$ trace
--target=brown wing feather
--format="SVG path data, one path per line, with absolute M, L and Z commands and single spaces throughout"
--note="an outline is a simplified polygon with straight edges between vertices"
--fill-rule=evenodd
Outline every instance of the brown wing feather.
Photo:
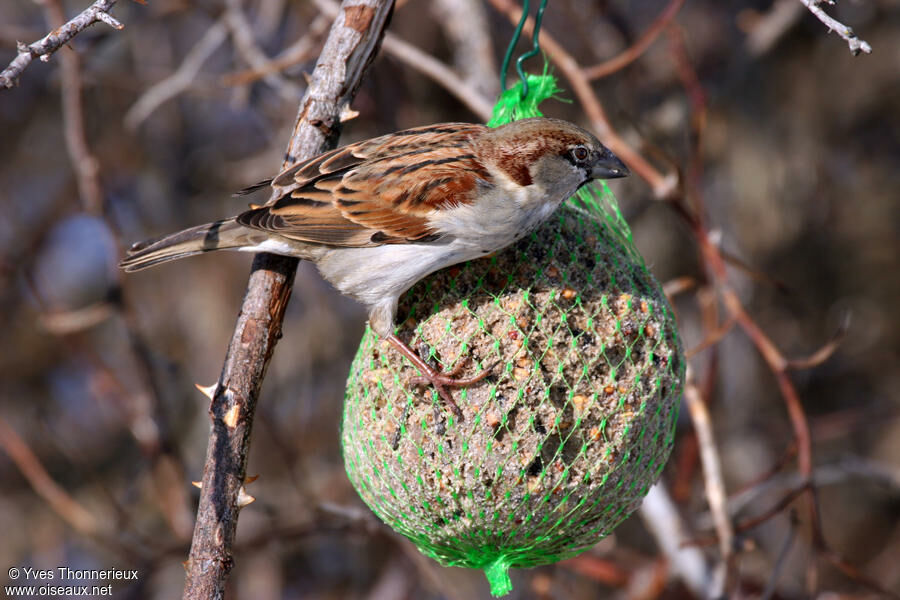
M 472 153 L 471 139 L 486 130 L 480 125 L 450 123 L 407 130 L 340 148 L 289 168 L 273 179 L 273 187 L 284 189 L 285 195 L 269 205 L 243 213 L 236 219 L 244 225 L 277 233 L 288 238 L 315 243 L 343 246 L 368 246 L 426 239 L 436 234 L 428 225 L 428 216 L 433 210 L 471 202 L 478 185 L 490 185 L 490 175 Z

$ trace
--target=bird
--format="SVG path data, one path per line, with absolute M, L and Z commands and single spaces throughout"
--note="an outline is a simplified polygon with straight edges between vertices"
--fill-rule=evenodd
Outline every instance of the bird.
M 470 386 L 488 375 L 492 367 L 471 378 L 456 378 L 457 372 L 442 372 L 432 367 L 394 333 L 399 297 L 422 278 L 443 268 L 497 252 L 531 232 L 581 187 L 597 179 L 619 178 L 630 174 L 625 164 L 589 132 L 569 122 L 553 118 L 537 117 L 510 122 L 495 128 L 472 123 L 443 123 L 412 128 L 347 145 L 289 165 L 274 177 L 238 193 L 271 187 L 273 197 L 265 204 L 233 216 L 132 245 L 120 265 L 126 272 L 136 271 L 176 259 L 219 249 L 273 253 L 311 261 L 337 290 L 367 306 L 370 327 L 414 364 L 458 417 L 463 415 L 447 389 Z

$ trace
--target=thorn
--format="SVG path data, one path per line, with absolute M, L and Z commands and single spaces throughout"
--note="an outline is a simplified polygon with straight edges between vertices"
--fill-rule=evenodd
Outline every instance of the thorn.
M 191 484 L 195 487 L 199 489 L 202 489 L 202 482 L 200 481 L 192 481 Z
M 239 490 L 238 496 L 236 504 L 237 504 L 238 508 L 242 508 L 250 504 L 255 501 L 255 497 L 252 496 L 247 493 L 244 486 L 242 485 Z
M 203 386 L 200 384 L 195 384 L 196 389 L 197 389 L 208 398 L 211 400 L 213 400 L 216 390 L 218 386 L 218 383 L 215 383 L 209 386 Z
M 104 23 L 117 30 L 120 30 L 124 28 L 124 25 L 116 19 L 107 13 L 102 11 L 96 14 L 96 19 Z
M 343 106 L 339 118 L 340 122 L 346 122 L 351 120 L 359 116 L 359 111 L 353 110 L 348 104 Z
M 250 205 L 248 205 L 251 210 L 255 210 L 262 207 L 263 205 L 251 203 L 248 204 Z
M 258 473 L 257 475 L 250 476 L 246 477 L 244 481 L 245 485 L 248 485 L 256 481 L 259 477 Z
M 311 74 L 303 70 L 302 75 L 304 78 L 307 85 L 308 86 L 309 86 L 312 80 L 311 79 Z

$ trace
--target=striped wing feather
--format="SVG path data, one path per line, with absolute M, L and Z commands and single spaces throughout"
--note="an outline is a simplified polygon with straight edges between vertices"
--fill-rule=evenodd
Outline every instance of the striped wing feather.
M 471 140 L 487 129 L 480 125 L 451 123 L 407 130 L 339 148 L 288 168 L 274 179 L 272 185 L 285 194 L 273 203 L 241 214 L 237 219 L 239 223 L 301 241 L 338 246 L 365 246 L 428 240 L 437 233 L 428 226 L 428 215 L 434 210 L 472 202 L 478 186 L 490 185 L 490 176 L 473 154 Z

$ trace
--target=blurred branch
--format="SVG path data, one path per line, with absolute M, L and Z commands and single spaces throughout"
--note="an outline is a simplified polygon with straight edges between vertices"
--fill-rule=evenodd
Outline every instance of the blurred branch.
M 851 53 L 855 56 L 863 52 L 868 54 L 872 52 L 872 47 L 865 41 L 857 37 L 851 28 L 828 15 L 821 6 L 824 3 L 832 5 L 835 4 L 835 0 L 798 0 L 830 30 L 835 32 L 847 42 Z
M 412 45 L 388 33 L 384 40 L 384 47 L 385 51 L 416 70 L 421 72 L 432 79 L 451 93 L 483 121 L 491 120 L 493 106 L 487 98 L 461 79 L 457 74 L 443 63 Z
M 496 97 L 499 91 L 498 69 L 491 40 L 490 26 L 487 19 L 487 11 L 482 0 L 435 0 L 431 6 L 431 11 L 444 31 L 453 52 L 453 59 L 456 71 L 461 74 L 463 80 L 483 96 L 490 98 Z
M 669 562 L 672 571 L 697 598 L 710 598 L 713 585 L 713 578 L 703 554 L 695 548 L 686 547 L 682 542 L 688 539 L 687 527 L 662 480 L 651 487 L 639 509 L 640 515 L 663 554 Z
M 269 58 L 256 42 L 253 33 L 253 28 L 242 9 L 241 0 L 226 0 L 225 4 L 224 21 L 230 31 L 236 49 L 242 58 L 254 69 L 258 72 L 264 71 L 271 62 Z M 296 84 L 286 79 L 277 71 L 266 71 L 261 77 L 264 81 L 275 89 L 286 100 L 293 102 L 302 95 L 302 88 Z
M 828 549 L 823 549 L 822 554 L 827 561 L 843 573 L 847 577 L 868 588 L 883 598 L 900 599 L 900 595 L 884 587 L 878 582 L 866 576 L 856 567 L 834 552 Z
M 0 416 L 0 445 L 12 460 L 37 494 L 66 522 L 77 531 L 92 538 L 100 533 L 98 520 L 52 479 L 35 454 L 15 431 Z
M 893 493 L 900 491 L 900 468 L 850 455 L 832 464 L 818 466 L 814 472 L 812 480 L 816 487 L 841 484 L 852 478 L 860 479 L 886 487 Z M 796 494 L 802 492 L 807 484 L 803 477 L 795 473 L 778 474 L 771 468 L 764 478 L 758 478 L 755 484 L 738 491 L 730 498 L 728 508 L 731 515 L 735 517 L 754 507 L 764 498 L 774 493 L 783 494 Z M 789 460 L 792 454 L 788 453 L 780 459 L 779 463 Z M 738 525 L 738 530 L 746 530 L 749 526 L 745 523 Z
M 766 12 L 761 14 L 748 8 L 741 11 L 737 16 L 738 27 L 747 32 L 746 45 L 750 53 L 755 56 L 762 56 L 774 47 L 777 43 L 798 20 L 804 9 L 803 5 L 796 0 L 776 0 Z
M 104 321 L 114 314 L 115 308 L 110 302 L 102 301 L 81 308 L 64 311 L 42 311 L 38 316 L 40 323 L 46 330 L 55 335 L 68 335 L 89 329 Z
M 259 254 L 254 259 L 247 290 L 225 361 L 210 407 L 211 427 L 203 476 L 198 514 L 189 558 L 186 566 L 187 576 L 183 599 L 223 598 L 226 578 L 233 564 L 232 551 L 246 472 L 252 424 L 261 385 L 276 342 L 280 338 L 283 316 L 291 291 L 298 259 Z M 345 0 L 325 44 L 300 107 L 286 154 L 285 166 L 300 159 L 314 156 L 337 144 L 342 109 L 348 106 L 377 50 L 394 5 L 393 0 Z
M 563 567 L 611 587 L 624 587 L 631 577 L 631 573 L 626 569 L 610 560 L 596 556 L 589 552 L 585 553 L 558 563 Z
M 788 361 L 787 368 L 795 370 L 809 369 L 820 365 L 830 358 L 839 347 L 843 341 L 849 329 L 850 323 L 849 315 L 845 315 L 837 331 L 830 340 L 819 349 L 806 357 L 792 359 Z
M 612 58 L 594 66 L 585 68 L 584 73 L 589 80 L 605 77 L 625 67 L 641 56 L 678 13 L 684 4 L 684 0 L 670 0 L 665 8 L 647 30 L 629 48 Z
M 391 33 L 386 33 L 383 42 L 384 51 L 432 79 L 452 94 L 483 121 L 490 120 L 493 108 L 492 103 L 479 92 L 460 78 L 451 68 L 407 42 L 401 40 Z M 336 15 L 338 5 L 332 0 L 313 0 L 318 8 L 325 14 L 331 16 Z
M 16 85 L 21 74 L 36 57 L 47 63 L 52 54 L 72 39 L 79 33 L 96 22 L 102 22 L 120 31 L 125 26 L 108 14 L 118 0 L 98 0 L 71 20 L 57 27 L 43 38 L 29 45 L 17 43 L 18 54 L 0 74 L 0 87 L 11 88 Z
M 183 460 L 172 450 L 175 445 L 168 437 L 169 433 L 151 361 L 129 305 L 120 298 L 91 304 L 83 308 L 65 311 L 51 311 L 45 306 L 40 293 L 25 269 L 24 284 L 30 289 L 31 297 L 38 306 L 38 320 L 48 332 L 61 338 L 61 342 L 68 346 L 71 355 L 80 357 L 92 368 L 93 393 L 98 399 L 106 396 L 99 389 L 112 391 L 116 398 L 112 408 L 120 413 L 143 453 L 151 461 L 153 486 L 161 512 L 175 534 L 185 540 L 191 535 L 192 517 L 188 509 L 189 500 L 181 483 L 184 473 Z M 116 371 L 107 364 L 96 349 L 80 335 L 114 314 L 118 314 L 124 323 L 126 335 L 144 387 L 125 384 Z
M 743 486 L 732 493 L 732 499 L 758 486 L 767 482 L 776 476 L 796 455 L 796 444 L 792 442 L 787 449 L 769 469 L 743 485 Z
M 674 303 L 673 301 L 676 296 L 686 293 L 695 289 L 698 287 L 700 282 L 696 278 L 689 276 L 680 276 L 668 281 L 663 284 L 663 291 L 670 303 Z
M 152 461 L 154 485 L 159 494 L 161 512 L 168 520 L 176 534 L 186 538 L 190 531 L 190 518 L 186 518 L 188 499 L 182 488 L 173 484 L 180 480 L 183 470 L 180 459 L 164 450 L 170 446 L 163 438 L 161 423 L 165 421 L 149 357 L 142 351 L 144 345 L 128 307 L 124 302 L 104 301 L 87 307 L 65 312 L 41 312 L 44 326 L 57 335 L 71 335 L 95 325 L 116 312 L 122 316 L 128 338 L 147 393 L 130 390 L 99 359 L 95 360 L 99 372 L 106 374 L 119 385 L 122 401 L 119 405 L 125 409 L 130 430 L 147 457 Z M 86 213 L 107 219 L 112 235 L 119 241 L 118 233 L 109 215 L 104 215 L 104 193 L 100 178 L 100 165 L 88 142 L 84 116 L 82 61 L 77 52 L 63 52 L 61 56 L 61 88 L 63 123 L 66 146 L 76 180 L 81 209 Z M 47 20 L 59 32 L 68 26 L 61 0 L 41 0 Z M 95 352 L 89 346 L 81 350 L 81 354 L 93 356 Z
M 187 89 L 194 81 L 206 61 L 225 40 L 227 36 L 227 29 L 223 18 L 211 26 L 202 37 L 191 49 L 178 69 L 168 77 L 155 84 L 144 92 L 125 114 L 124 121 L 126 128 L 134 130 L 162 104 Z
M 769 600 L 775 596 L 777 582 L 787 562 L 787 558 L 795 540 L 797 531 L 797 514 L 792 510 L 790 517 L 790 526 L 787 534 L 773 566 L 771 575 L 761 596 L 761 600 Z
M 681 29 L 673 26 L 668 29 L 671 55 L 692 107 L 692 162 L 686 182 L 686 192 L 694 198 L 693 212 L 687 205 L 683 197 L 672 197 L 671 205 L 690 227 L 700 250 L 701 259 L 730 317 L 744 332 L 761 356 L 775 379 L 785 405 L 794 434 L 800 483 L 795 496 L 803 495 L 808 515 L 814 556 L 835 556 L 827 544 L 823 533 L 813 472 L 812 443 L 808 418 L 796 388 L 788 373 L 794 364 L 787 360 L 772 340 L 747 312 L 730 280 L 725 259 L 712 234 L 704 222 L 705 209 L 700 182 L 702 171 L 701 142 L 706 122 L 706 97 L 687 54 Z M 786 509 L 795 499 L 793 492 L 770 511 L 749 522 L 738 525 L 735 529 L 741 531 L 754 526 Z M 813 593 L 818 581 L 817 566 L 814 558 L 808 563 L 806 571 L 809 593 Z M 815 354 L 809 364 L 817 364 L 828 357 L 833 350 L 833 344 L 829 344 L 821 351 Z
M 271 73 L 277 73 L 289 67 L 306 60 L 313 51 L 315 41 L 326 31 L 332 20 L 323 15 L 319 15 L 312 22 L 304 35 L 274 58 L 268 60 L 264 63 L 249 69 L 225 75 L 222 81 L 227 85 L 238 85 L 250 83 L 266 76 Z
M 82 92 L 81 59 L 76 52 L 64 52 L 61 57 L 62 63 L 62 107 L 66 145 L 75 175 L 82 207 L 85 212 L 95 215 L 102 213 L 104 199 L 99 177 L 99 163 L 88 145 L 85 131 Z M 44 5 L 49 23 L 58 30 L 64 26 L 65 16 L 60 0 L 45 0 Z
M 694 347 L 686 350 L 685 355 L 688 359 L 692 358 L 703 351 L 716 345 L 733 330 L 735 323 L 733 318 L 726 321 L 711 331 L 709 331 L 704 339 Z
M 601 103 L 591 87 L 590 81 L 581 65 L 547 31 L 545 26 L 540 33 L 540 44 L 547 55 L 557 66 L 570 83 L 585 111 L 597 136 L 606 145 L 627 164 L 630 169 L 647 182 L 656 198 L 665 199 L 676 193 L 679 187 L 679 178 L 677 173 L 663 174 L 620 136 L 612 126 Z M 492 5 L 509 19 L 512 24 L 517 24 L 522 14 L 521 8 L 511 0 L 489 0 Z M 524 30 L 527 35 L 531 35 L 535 22 L 530 16 L 526 22 Z
M 707 406 L 693 378 L 693 372 L 689 367 L 684 394 L 684 398 L 696 433 L 704 476 L 704 487 L 717 534 L 721 559 L 721 565 L 716 582 L 720 589 L 713 589 L 713 597 L 729 597 L 733 594 L 736 577 L 733 558 L 734 532 L 728 513 L 726 495 L 721 463 L 712 430 L 711 420 Z

